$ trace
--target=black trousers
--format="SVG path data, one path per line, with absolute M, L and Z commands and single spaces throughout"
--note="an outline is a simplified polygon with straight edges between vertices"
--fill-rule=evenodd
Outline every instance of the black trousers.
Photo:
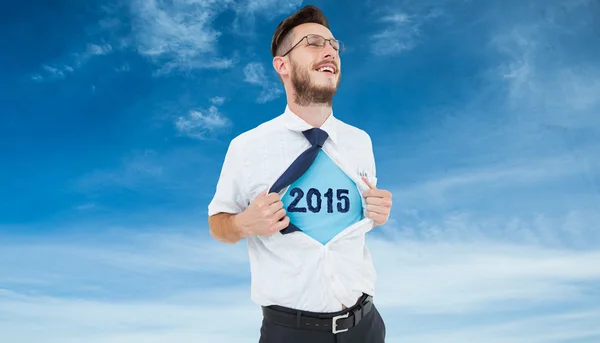
M 337 333 L 330 331 L 300 328 L 277 324 L 272 322 L 266 318 L 263 318 L 262 325 L 260 329 L 260 338 L 259 343 L 385 343 L 386 329 L 385 322 L 374 304 L 373 304 L 370 311 L 360 320 L 357 325 L 348 329 L 348 331 Z M 308 315 L 317 316 L 326 316 L 326 314 L 312 313 L 308 313 Z M 290 313 L 295 310 L 277 307 L 275 307 Z

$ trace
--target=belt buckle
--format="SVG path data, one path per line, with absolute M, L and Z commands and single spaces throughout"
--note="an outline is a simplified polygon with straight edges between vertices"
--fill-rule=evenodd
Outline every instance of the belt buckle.
M 337 330 L 337 320 L 344 318 L 348 318 L 350 313 L 348 311 L 346 314 L 334 316 L 332 319 L 332 330 L 333 334 L 335 334 L 348 331 L 348 329 Z

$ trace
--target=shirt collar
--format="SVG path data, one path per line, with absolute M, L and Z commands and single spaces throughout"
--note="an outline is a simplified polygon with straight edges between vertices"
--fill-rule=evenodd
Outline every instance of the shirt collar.
M 297 115 L 286 105 L 283 115 L 284 122 L 286 127 L 290 130 L 300 132 L 313 128 L 313 126 L 309 124 Z M 331 138 L 334 143 L 337 143 L 337 132 L 336 128 L 337 120 L 334 116 L 332 112 L 320 128 L 321 129 L 327 132 L 328 136 Z

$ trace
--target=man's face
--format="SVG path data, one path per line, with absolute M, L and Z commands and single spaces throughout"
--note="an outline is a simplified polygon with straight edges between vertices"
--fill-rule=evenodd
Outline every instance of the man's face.
M 296 102 L 301 105 L 320 104 L 326 104 L 331 105 L 333 96 L 336 92 L 341 79 L 341 65 L 338 52 L 333 48 L 329 42 L 326 42 L 325 46 L 313 46 L 309 45 L 308 39 L 304 38 L 297 47 L 292 50 L 289 55 L 291 66 L 290 80 L 296 93 Z M 330 31 L 325 27 L 321 25 L 312 23 L 297 26 L 293 32 L 292 46 L 299 41 L 306 35 L 316 34 L 328 39 L 333 37 Z

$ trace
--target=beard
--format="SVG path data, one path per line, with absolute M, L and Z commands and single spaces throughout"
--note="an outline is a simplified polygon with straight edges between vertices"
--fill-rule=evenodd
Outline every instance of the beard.
M 295 92 L 295 101 L 299 106 L 320 105 L 327 105 L 332 106 L 333 96 L 335 95 L 341 79 L 341 71 L 338 70 L 338 79 L 336 84 L 322 85 L 317 85 L 312 82 L 310 74 L 308 70 L 304 68 L 300 68 L 300 66 L 294 62 L 292 62 L 292 69 L 291 82 Z

